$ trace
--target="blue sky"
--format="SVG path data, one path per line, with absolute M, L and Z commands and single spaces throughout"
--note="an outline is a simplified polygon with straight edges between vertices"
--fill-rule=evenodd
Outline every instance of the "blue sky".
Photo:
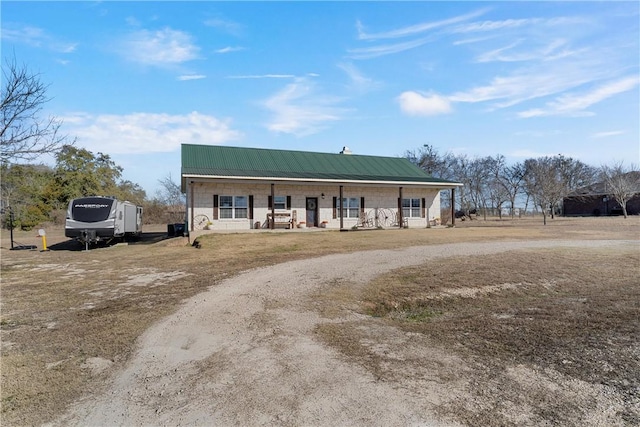
M 511 162 L 544 155 L 565 154 L 595 166 L 621 161 L 640 162 L 639 2 L 124 2 L 1 2 L 2 58 L 13 56 L 48 83 L 50 100 L 42 112 L 64 119 L 63 131 L 76 139 L 78 146 L 110 155 L 124 170 L 123 177 L 141 185 L 151 197 L 158 190 L 158 180 L 170 175 L 178 182 L 180 174 L 180 143 L 187 143 L 334 152 L 347 145 L 356 154 L 395 156 L 429 143 L 442 152 L 480 156 L 503 154 Z

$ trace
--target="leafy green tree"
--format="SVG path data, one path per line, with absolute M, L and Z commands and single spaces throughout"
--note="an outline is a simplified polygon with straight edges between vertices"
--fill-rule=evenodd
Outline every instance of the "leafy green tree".
M 146 202 L 146 193 L 144 189 L 139 185 L 128 180 L 119 181 L 115 195 L 119 199 L 123 200 L 127 200 L 138 205 L 144 205 Z
M 40 165 L 29 165 L 1 163 L 2 176 L 0 182 L 2 207 L 11 206 L 16 219 L 15 227 L 30 228 L 46 221 L 63 221 L 69 201 L 75 198 L 93 195 L 112 196 L 122 200 L 128 200 L 139 205 L 146 204 L 146 193 L 139 185 L 127 180 L 121 180 L 122 169 L 109 156 L 102 153 L 95 155 L 88 150 L 66 145 L 56 154 L 56 168 Z
M 11 165 L 5 162 L 1 164 L 1 178 L 0 182 L 1 204 L 3 208 L 12 207 L 15 219 L 14 226 L 28 229 L 48 219 L 49 206 L 45 202 L 43 195 L 53 179 L 53 170 L 45 165 L 29 165 L 17 164 Z
M 66 210 L 68 203 L 75 198 L 95 195 L 115 197 L 122 200 L 127 200 L 142 205 L 146 198 L 146 193 L 139 185 L 127 180 L 121 180 L 123 168 L 117 165 L 108 155 L 101 153 L 94 154 L 89 150 L 72 146 L 64 146 L 56 156 L 56 165 L 53 178 L 45 193 L 45 200 L 52 210 Z
M 56 154 L 56 164 L 53 182 L 48 195 L 51 202 L 59 207 L 59 203 L 66 205 L 71 199 L 92 195 L 116 196 L 118 189 L 118 183 L 123 169 L 112 161 L 109 155 L 101 153 L 95 155 L 88 150 L 67 145 Z

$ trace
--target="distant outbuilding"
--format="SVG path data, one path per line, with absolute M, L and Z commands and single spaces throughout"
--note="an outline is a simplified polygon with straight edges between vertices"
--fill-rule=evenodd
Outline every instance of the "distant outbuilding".
M 563 199 L 563 212 L 565 216 L 597 216 L 622 215 L 623 211 L 622 207 L 618 202 L 612 193 L 606 182 L 599 182 L 589 186 L 583 187 L 574 191 Z M 634 190 L 635 194 L 626 202 L 627 214 L 632 215 L 636 215 L 640 214 L 640 184 Z M 640 179 L 636 179 L 632 182 L 640 182 Z M 633 174 L 639 174 L 639 172 L 629 172 Z

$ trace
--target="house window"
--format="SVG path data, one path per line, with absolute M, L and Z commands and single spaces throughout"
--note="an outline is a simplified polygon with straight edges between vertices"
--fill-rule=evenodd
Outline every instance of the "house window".
M 219 208 L 220 212 L 220 219 L 246 219 L 248 211 L 248 196 L 220 196 L 220 204 Z
M 291 196 L 275 196 L 273 197 L 269 195 L 268 198 L 268 208 L 278 210 L 291 210 Z
M 421 217 L 421 204 L 419 198 L 411 199 L 402 199 L 402 210 L 403 208 L 402 214 L 404 218 L 417 218 Z
M 283 210 L 287 209 L 286 205 L 287 197 L 285 196 L 274 196 L 274 209 L 279 210 Z
M 343 218 L 359 218 L 360 212 L 360 198 L 343 198 Z M 339 212 L 340 207 L 339 202 L 339 198 L 336 198 L 336 212 L 340 213 Z

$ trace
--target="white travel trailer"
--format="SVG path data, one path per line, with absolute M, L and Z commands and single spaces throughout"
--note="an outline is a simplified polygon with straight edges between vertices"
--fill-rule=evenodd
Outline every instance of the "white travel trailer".
M 101 241 L 108 242 L 115 239 L 138 238 L 142 231 L 142 207 L 127 201 L 120 201 L 115 198 L 96 196 L 73 199 L 69 204 L 66 217 L 65 232 L 66 237 L 74 238 L 88 246 Z

